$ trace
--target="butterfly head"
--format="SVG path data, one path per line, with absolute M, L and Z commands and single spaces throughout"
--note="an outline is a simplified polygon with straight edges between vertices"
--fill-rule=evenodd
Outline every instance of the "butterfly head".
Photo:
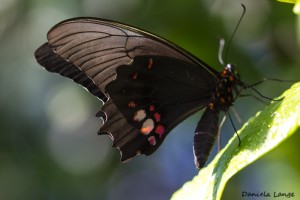
M 227 82 L 228 81 L 236 84 L 240 85 L 243 83 L 240 80 L 240 74 L 239 76 L 237 69 L 236 71 L 236 66 L 233 64 L 227 64 L 223 69 L 220 74 L 220 78 L 224 80 L 225 78 Z

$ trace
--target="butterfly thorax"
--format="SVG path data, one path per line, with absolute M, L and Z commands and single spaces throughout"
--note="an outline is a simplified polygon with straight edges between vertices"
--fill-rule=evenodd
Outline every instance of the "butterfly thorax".
M 209 104 L 209 108 L 212 110 L 216 109 L 225 111 L 229 108 L 228 107 L 232 105 L 234 99 L 233 96 L 233 89 L 235 92 L 236 82 L 238 76 L 232 65 L 228 64 L 229 65 L 225 66 L 219 74 L 218 80 L 216 86 L 213 90 L 211 96 L 211 100 Z

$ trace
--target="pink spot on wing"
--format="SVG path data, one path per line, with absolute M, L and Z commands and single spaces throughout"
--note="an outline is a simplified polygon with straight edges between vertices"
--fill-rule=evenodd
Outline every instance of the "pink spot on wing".
M 161 115 L 160 114 L 156 112 L 155 114 L 154 112 L 154 117 L 156 122 L 160 122 L 161 118 Z
M 154 136 L 150 136 L 148 139 L 148 140 L 151 146 L 152 144 L 154 146 L 156 143 L 156 138 Z
M 149 111 L 154 111 L 155 107 L 154 105 L 150 105 L 149 107 Z
M 135 80 L 137 79 L 138 75 L 138 73 L 136 72 L 132 75 L 132 79 Z
M 164 136 L 165 131 L 165 127 L 161 125 L 157 125 L 159 126 L 156 126 L 155 131 L 155 133 L 159 135 L 159 138 L 162 138 L 163 134 Z
M 153 64 L 153 59 L 151 57 L 148 61 L 148 65 L 147 68 L 150 69 L 152 68 Z

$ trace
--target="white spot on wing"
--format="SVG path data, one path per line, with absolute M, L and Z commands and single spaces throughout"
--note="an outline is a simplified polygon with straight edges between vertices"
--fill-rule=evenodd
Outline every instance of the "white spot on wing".
M 147 119 L 143 124 L 141 130 L 140 130 L 142 134 L 147 135 L 153 130 L 154 126 L 154 121 L 151 119 Z
M 133 120 L 139 122 L 143 120 L 146 116 L 146 114 L 145 110 L 138 110 L 135 114 L 133 118 Z

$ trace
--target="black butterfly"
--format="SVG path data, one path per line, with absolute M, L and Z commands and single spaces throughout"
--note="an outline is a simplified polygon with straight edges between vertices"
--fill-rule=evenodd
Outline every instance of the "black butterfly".
M 139 154 L 151 155 L 161 144 L 169 132 L 184 119 L 199 110 L 205 108 L 205 111 L 196 128 L 194 139 L 194 154 L 196 167 L 201 168 L 205 163 L 217 137 L 220 111 L 228 112 L 229 108 L 242 89 L 247 87 L 240 79 L 232 65 L 228 64 L 222 71 L 218 72 L 196 57 L 170 42 L 155 35 L 127 25 L 107 20 L 90 18 L 76 18 L 61 22 L 52 28 L 48 33 L 48 41 L 36 50 L 35 55 L 37 62 L 51 72 L 55 72 L 72 79 L 81 85 L 104 102 L 102 109 L 96 115 L 104 120 L 104 124 L 100 129 L 99 134 L 109 134 L 113 141 L 113 147 L 117 147 L 121 153 L 121 161 L 126 161 Z

